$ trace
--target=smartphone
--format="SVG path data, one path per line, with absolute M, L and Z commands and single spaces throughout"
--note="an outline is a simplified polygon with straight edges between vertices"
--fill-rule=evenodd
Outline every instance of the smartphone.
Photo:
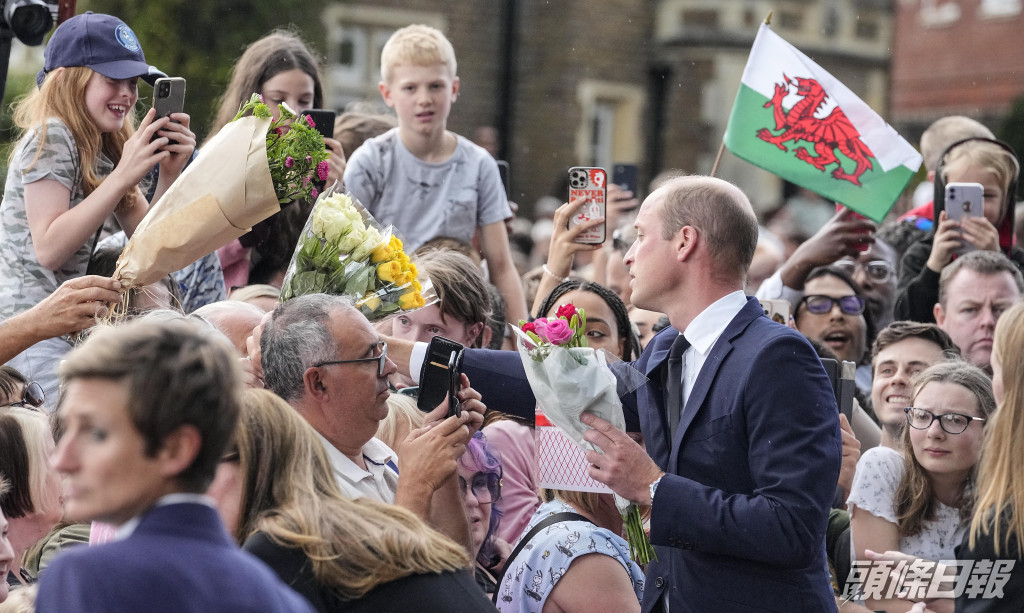
M 153 106 L 156 110 L 156 118 L 166 117 L 173 113 L 183 112 L 186 87 L 186 80 L 181 77 L 167 77 L 158 79 L 154 82 Z
M 461 344 L 440 336 L 435 336 L 429 344 L 420 373 L 417 407 L 424 412 L 430 412 L 445 399 L 446 394 L 448 399 L 448 416 L 461 416 L 457 393 L 460 388 L 461 363 L 465 347 Z
M 869 251 L 871 245 L 867 242 L 854 243 L 854 248 L 861 252 L 865 252 Z M 850 219 L 855 220 L 867 220 L 868 218 L 858 213 L 851 211 Z M 843 211 L 846 207 L 840 203 L 836 203 L 836 209 L 837 213 Z M 870 231 L 866 230 L 861 232 L 865 234 L 870 234 Z
M 568 228 L 596 217 L 606 217 L 607 173 L 603 168 L 591 167 L 574 167 L 569 169 L 569 202 L 581 197 L 585 197 L 589 200 L 582 205 L 579 211 L 568 221 Z M 601 244 L 605 242 L 606 232 L 606 223 L 601 225 L 577 236 L 576 242 L 587 244 Z
M 960 222 L 969 217 L 982 217 L 984 210 L 984 186 L 979 183 L 966 183 L 952 182 L 945 185 L 945 209 L 948 218 Z M 960 248 L 955 251 L 958 255 L 974 250 L 975 246 L 966 240 L 962 240 Z
M 613 166 L 612 179 L 612 183 L 618 185 L 621 189 L 632 192 L 634 198 L 639 198 L 637 173 L 638 171 L 637 166 L 633 164 L 616 164 Z
M 311 109 L 302 112 L 313 120 L 315 129 L 325 138 L 334 138 L 334 129 L 336 113 L 332 110 L 318 109 Z
M 504 160 L 496 160 L 499 171 L 500 178 L 504 187 L 507 199 L 511 201 L 510 178 L 510 167 L 508 162 Z
M 784 299 L 767 299 L 763 300 L 759 300 L 765 315 L 770 319 L 776 322 L 784 325 L 788 325 L 791 309 L 790 303 Z

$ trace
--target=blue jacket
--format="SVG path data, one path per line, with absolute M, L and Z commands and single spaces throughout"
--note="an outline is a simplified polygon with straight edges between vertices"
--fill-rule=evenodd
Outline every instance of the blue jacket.
M 133 533 L 127 539 L 97 546 L 80 546 L 65 551 L 41 574 L 36 609 L 37 613 L 60 612 L 132 613 L 189 612 L 250 612 L 313 613 L 310 604 L 280 581 L 270 569 L 251 555 L 240 550 L 227 534 L 215 510 L 203 504 L 180 503 L 156 506 L 145 514 Z

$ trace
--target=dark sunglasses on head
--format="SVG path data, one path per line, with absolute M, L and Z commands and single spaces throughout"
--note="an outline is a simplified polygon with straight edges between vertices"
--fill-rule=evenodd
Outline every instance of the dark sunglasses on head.
M 817 314 L 826 314 L 830 312 L 835 304 L 838 304 L 842 313 L 849 315 L 859 315 L 863 313 L 865 309 L 865 301 L 860 297 L 855 295 L 851 295 L 835 298 L 824 295 L 805 295 L 801 301 L 810 313 Z

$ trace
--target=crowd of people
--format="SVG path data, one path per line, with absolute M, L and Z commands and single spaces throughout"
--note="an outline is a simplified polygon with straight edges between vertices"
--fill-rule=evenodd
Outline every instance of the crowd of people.
M 644 197 L 610 184 L 606 217 L 568 226 L 584 199 L 551 206 L 532 227 L 513 213 L 491 153 L 445 127 L 460 89 L 454 48 L 437 29 L 416 24 L 396 31 L 382 48 L 380 95 L 395 116 L 344 113 L 326 143 L 330 181 L 352 193 L 379 221 L 398 227 L 437 301 L 372 324 L 347 297 L 313 293 L 278 302 L 279 287 L 312 202 L 293 203 L 237 240 L 156 284 L 127 293 L 111 277 L 119 247 L 194 157 L 198 141 L 186 113 L 135 115 L 139 81 L 159 77 L 129 26 L 114 16 L 86 13 L 61 24 L 48 43 L 37 86 L 15 109 L 20 138 L 12 154 L 0 219 L 0 479 L 0 611 L 672 611 L 1009 611 L 1024 607 L 1024 575 L 1019 540 L 1024 533 L 1024 416 L 1024 256 L 1015 234 L 1017 155 L 980 123 L 961 115 L 940 119 L 921 138 L 934 201 L 878 226 L 841 208 L 808 237 L 780 236 L 784 215 L 760 220 L 744 192 L 722 179 L 674 172 L 660 174 Z M 624 429 L 584 411 L 588 450 L 573 471 L 606 486 L 602 491 L 572 491 L 541 483 L 534 396 L 509 326 L 536 317 L 555 317 L 566 303 L 586 311 L 586 341 L 646 377 L 621 396 Z M 216 115 L 219 128 L 253 92 L 300 112 L 324 105 L 317 56 L 292 32 L 272 32 L 240 56 Z M 466 346 L 454 398 L 420 412 L 416 399 L 428 342 L 437 335 Z M 657 558 L 642 567 L 632 558 L 615 497 L 640 505 Z M 956 221 L 944 210 L 944 185 L 953 181 L 983 184 L 984 215 Z M 821 363 L 827 357 L 849 365 L 857 388 L 849 407 Z M 789 322 L 767 318 L 767 300 L 789 303 Z M 574 239 L 603 223 L 609 240 L 595 246 Z

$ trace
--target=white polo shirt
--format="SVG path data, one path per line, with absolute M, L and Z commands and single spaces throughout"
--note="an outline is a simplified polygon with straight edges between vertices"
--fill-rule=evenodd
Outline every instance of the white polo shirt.
M 362 451 L 367 470 L 363 469 L 336 448 L 324 437 L 317 433 L 324 445 L 338 484 L 343 494 L 352 499 L 366 498 L 393 505 L 398 482 L 397 456 L 386 444 L 376 438 L 372 438 L 363 446 Z

